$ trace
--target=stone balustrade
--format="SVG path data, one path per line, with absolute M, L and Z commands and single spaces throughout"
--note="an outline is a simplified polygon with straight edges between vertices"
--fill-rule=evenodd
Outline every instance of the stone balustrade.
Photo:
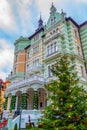
M 11 84 L 7 87 L 7 91 L 13 90 L 24 86 L 28 84 L 28 85 L 34 82 L 44 82 L 42 83 L 46 82 L 44 78 L 45 77 L 37 76 L 39 75 L 34 75 L 32 76 L 27 79 L 25 79 L 21 81 Z

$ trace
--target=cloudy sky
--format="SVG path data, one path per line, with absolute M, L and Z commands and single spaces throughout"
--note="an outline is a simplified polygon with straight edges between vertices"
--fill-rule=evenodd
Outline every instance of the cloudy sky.
M 49 16 L 50 8 L 53 1 L 55 7 L 56 7 L 58 12 L 60 12 L 62 8 L 67 14 L 67 17 L 70 16 L 78 23 L 80 24 L 87 20 L 87 0 L 0 0 L 0 79 L 1 77 L 4 81 L 12 69 L 13 65 L 14 43 L 14 41 L 20 37 L 21 36 L 27 37 L 31 35 L 37 27 L 38 26 L 38 22 L 40 14 L 41 11 L 42 18 L 44 22 L 45 23 L 46 23 Z

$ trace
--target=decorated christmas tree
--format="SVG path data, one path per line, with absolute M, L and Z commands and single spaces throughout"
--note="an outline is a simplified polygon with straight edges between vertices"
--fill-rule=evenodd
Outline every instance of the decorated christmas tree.
M 49 128 L 53 130 L 86 130 L 87 128 L 87 94 L 86 90 L 84 90 L 83 86 L 80 86 L 79 78 L 78 78 L 76 70 L 75 72 L 75 67 L 74 62 L 72 62 L 73 59 L 70 60 L 67 56 L 63 55 L 65 56 L 60 57 L 60 58 L 57 63 L 53 66 L 51 70 L 54 76 L 55 76 L 59 79 L 58 80 L 54 80 L 50 81 L 50 83 L 46 85 L 46 89 L 48 90 L 49 94 L 48 98 L 50 102 L 50 105 L 46 107 L 46 108 L 43 113 L 44 113 L 44 115 L 42 119 L 40 124 L 38 124 L 46 130 Z

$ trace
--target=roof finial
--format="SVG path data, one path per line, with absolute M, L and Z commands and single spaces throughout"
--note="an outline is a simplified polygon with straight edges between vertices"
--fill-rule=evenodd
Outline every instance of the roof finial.
M 52 5 L 50 9 L 50 14 L 52 14 L 56 12 L 56 8 L 54 6 L 52 1 Z
M 62 15 L 64 13 L 62 8 L 61 11 Z
M 65 18 L 66 14 L 63 10 L 64 9 L 61 9 L 61 13 Z
M 39 29 L 43 27 L 43 21 L 41 17 L 41 11 L 40 14 L 40 18 L 38 22 L 38 27 Z
M 41 18 L 41 11 L 40 13 L 40 20 Z

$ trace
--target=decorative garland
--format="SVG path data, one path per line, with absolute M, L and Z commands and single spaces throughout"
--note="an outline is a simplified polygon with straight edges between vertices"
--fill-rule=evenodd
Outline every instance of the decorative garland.
M 21 96 L 21 105 L 22 109 L 27 109 L 27 94 L 25 93 L 24 92 Z
M 36 91 L 34 91 L 34 96 L 33 105 L 33 109 L 38 109 L 38 92 Z
M 7 110 L 7 107 L 8 97 L 5 97 L 5 101 L 3 105 L 4 110 Z
M 11 97 L 11 99 L 10 110 L 15 109 L 16 101 L 16 96 L 15 95 Z

